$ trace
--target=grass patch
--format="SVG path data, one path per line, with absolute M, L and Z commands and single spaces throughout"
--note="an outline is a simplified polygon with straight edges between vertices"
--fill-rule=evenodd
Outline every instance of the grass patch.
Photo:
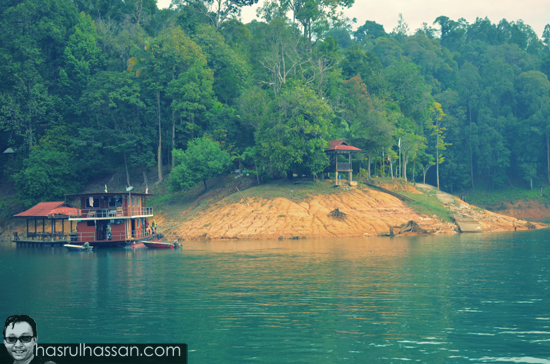
M 225 199 L 229 203 L 233 203 L 238 201 L 243 198 L 252 200 L 258 198 L 266 199 L 285 198 L 297 202 L 307 201 L 317 195 L 325 195 L 343 192 L 341 188 L 335 188 L 333 183 L 326 181 L 314 181 L 310 179 L 298 179 L 288 180 L 278 180 L 252 187 L 243 191 L 235 193 Z
M 542 197 L 541 194 L 541 188 L 539 187 L 533 190 L 523 188 L 515 187 L 514 188 L 510 187 L 494 190 L 471 190 L 466 193 L 466 200 L 468 203 L 484 207 L 489 207 L 496 208 L 504 202 L 513 203 L 520 201 L 537 201 L 542 204 L 550 204 L 550 186 L 542 186 Z
M 436 197 L 434 193 L 414 194 L 409 192 L 401 191 L 399 193 L 411 198 L 417 202 L 405 201 L 406 204 L 419 214 L 436 215 L 440 219 L 445 222 L 451 222 L 452 220 L 448 210 L 440 200 Z
M 152 197 L 149 198 L 148 203 L 150 206 L 155 207 L 161 206 L 168 203 L 172 203 L 175 200 L 180 200 L 182 195 L 178 194 L 163 194 L 165 195 L 160 195 Z

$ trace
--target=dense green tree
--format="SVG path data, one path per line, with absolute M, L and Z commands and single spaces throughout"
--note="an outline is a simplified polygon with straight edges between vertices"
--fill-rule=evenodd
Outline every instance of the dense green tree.
M 418 66 L 413 63 L 400 62 L 385 69 L 385 77 L 389 85 L 391 98 L 397 102 L 403 114 L 407 117 L 412 119 L 417 126 L 421 127 L 429 115 L 433 100 L 431 93 L 430 87 L 425 83 Z
M 77 105 L 82 92 L 86 87 L 92 75 L 101 70 L 105 66 L 104 54 L 98 46 L 98 36 L 96 27 L 90 16 L 82 12 L 80 15 L 78 24 L 75 27 L 75 32 L 70 37 L 64 52 L 64 56 L 65 60 L 64 65 L 59 72 L 59 81 L 64 86 L 65 104 L 67 109 L 74 115 L 78 114 Z
M 466 105 L 467 111 L 466 117 L 468 122 L 468 149 L 470 157 L 470 177 L 472 189 L 475 187 L 474 178 L 474 152 L 477 142 L 476 130 L 477 130 L 476 124 L 480 90 L 480 76 L 475 66 L 468 62 L 461 67 L 458 84 L 458 90 Z
M 383 25 L 377 23 L 373 21 L 367 20 L 362 26 L 358 27 L 354 33 L 354 37 L 356 41 L 361 42 L 367 39 L 375 39 L 381 37 L 386 37 L 387 35 L 384 29 Z
M 537 71 L 530 71 L 521 74 L 516 78 L 515 87 L 518 92 L 518 115 L 523 117 L 526 121 L 519 128 L 523 136 L 522 141 L 528 140 L 529 146 L 517 156 L 519 165 L 523 172 L 526 180 L 528 180 L 532 189 L 533 180 L 536 176 L 540 161 L 540 151 L 546 149 L 549 145 L 547 132 L 548 126 L 548 104 L 550 101 L 550 82 L 544 73 Z M 550 166 L 550 159 L 546 152 L 547 162 L 547 166 Z M 547 168 L 547 174 L 550 175 L 550 167 Z
M 258 83 L 270 87 L 275 95 L 278 95 L 287 81 L 292 79 L 301 78 L 299 74 L 302 70 L 302 66 L 307 63 L 307 59 L 304 54 L 305 42 L 299 33 L 283 18 L 276 18 L 268 24 L 255 24 L 254 30 L 255 40 L 251 57 L 254 61 L 252 65 L 254 76 Z
M 325 38 L 330 37 L 334 38 L 337 42 L 338 46 L 342 48 L 347 48 L 353 45 L 353 42 L 350 33 L 346 28 L 342 27 L 340 28 L 334 28 L 329 30 L 324 34 Z
M 361 149 L 368 158 L 368 167 L 369 179 L 371 174 L 370 169 L 372 160 L 383 150 L 388 150 L 391 146 L 394 127 L 388 117 L 387 113 L 381 100 L 369 94 L 366 86 L 359 75 L 344 82 L 344 89 L 342 102 L 343 106 L 338 112 L 338 116 L 341 121 L 341 127 L 340 136 Z
M 84 164 L 77 162 L 77 155 L 71 143 L 71 139 L 63 125 L 48 131 L 31 150 L 29 158 L 24 161 L 23 168 L 14 177 L 19 193 L 19 197 L 23 204 L 28 207 L 42 201 L 63 200 L 65 193 L 77 193 L 81 187 L 83 182 L 80 174 L 83 170 Z
M 349 79 L 354 77 L 359 74 L 371 93 L 378 95 L 384 95 L 387 88 L 384 77 L 382 64 L 373 52 L 365 52 L 355 45 L 345 50 L 344 53 L 345 58 L 339 64 L 342 70 L 342 74 L 344 78 Z
M 224 23 L 235 17 L 240 15 L 242 6 L 251 6 L 259 1 L 257 0 L 196 0 L 188 1 L 176 0 L 171 3 L 179 8 L 186 6 L 184 5 L 192 6 L 194 11 L 199 13 L 204 18 L 208 20 L 209 24 L 218 30 L 224 25 Z
M 336 27 L 341 26 L 343 20 L 342 9 L 349 8 L 353 5 L 355 0 L 286 0 L 281 2 L 284 8 L 291 10 L 293 14 L 293 19 L 299 22 L 302 27 L 304 36 L 311 44 L 313 37 L 320 37 L 332 25 L 336 24 Z
M 374 48 L 373 46 L 372 51 L 376 55 L 383 65 L 385 67 L 401 62 L 403 59 L 403 50 L 397 40 L 393 38 L 377 38 L 374 43 Z
M 466 41 L 466 33 L 468 28 L 468 24 L 466 20 L 462 18 L 457 21 L 454 21 L 449 18 L 445 16 L 440 16 L 436 18 L 433 24 L 439 24 L 440 28 L 440 36 L 441 44 L 452 52 L 457 51 Z
M 437 188 L 440 189 L 439 176 L 439 165 L 443 163 L 445 159 L 443 155 L 443 152 L 450 143 L 445 143 L 445 137 L 444 132 L 446 128 L 442 126 L 441 122 L 445 114 L 444 114 L 440 104 L 435 101 L 430 108 L 431 117 L 426 121 L 427 130 L 431 131 L 431 135 L 436 137 L 435 144 L 435 154 L 436 176 Z
M 175 163 L 175 166 L 171 173 L 169 182 L 172 190 L 188 190 L 202 180 L 206 191 L 207 191 L 207 180 L 220 174 L 226 171 L 231 162 L 230 155 L 221 149 L 218 143 L 206 138 L 196 138 L 189 142 L 187 150 L 177 149 L 173 151 Z
M 312 175 L 322 172 L 328 162 L 324 151 L 329 145 L 329 140 L 333 132 L 332 124 L 334 115 L 329 106 L 310 89 L 299 82 L 292 82 L 284 87 L 280 95 L 271 105 L 269 113 L 261 122 L 255 134 L 256 144 L 259 148 L 263 166 L 277 175 L 295 172 Z
M 425 34 L 421 33 L 413 36 L 409 37 L 403 46 L 404 55 L 414 62 L 415 64 L 420 66 L 420 70 L 425 79 L 425 82 L 430 85 L 434 93 L 438 93 L 447 89 L 456 87 L 456 82 L 458 74 L 458 65 L 453 56 L 449 50 L 440 46 L 439 40 L 433 39 L 429 39 Z
M 169 9 L 158 10 L 155 0 L 9 0 L 0 3 L 0 29 L 4 37 L 0 45 L 0 146 L 17 148 L 17 160 L 10 161 L 10 172 L 20 189 L 29 188 L 28 202 L 40 194 L 55 196 L 70 188 L 48 173 L 60 173 L 69 158 L 77 159 L 90 171 L 125 169 L 129 185 L 132 169 L 141 169 L 147 184 L 147 168 L 156 162 L 160 183 L 175 148 L 190 149 L 190 141 L 202 136 L 214 142 L 222 150 L 240 158 L 246 153 L 261 171 L 271 171 L 273 176 L 295 173 L 313 174 L 322 170 L 326 161 L 323 149 L 331 138 L 343 138 L 364 150 L 361 156 L 381 164 L 379 173 L 395 176 L 396 158 L 401 157 L 402 176 L 416 178 L 421 172 L 428 181 L 450 191 L 481 186 L 494 188 L 519 183 L 529 187 L 550 182 L 550 27 L 543 32 L 541 40 L 524 21 L 478 19 L 473 23 L 441 16 L 435 19 L 436 29 L 425 23 L 412 34 L 402 16 L 389 35 L 380 24 L 368 20 L 350 36 L 351 23 L 342 13 L 354 0 L 269 0 L 259 10 L 260 19 L 243 25 L 236 17 L 242 7 L 253 4 L 254 0 L 207 0 L 175 1 Z M 61 135 L 68 148 L 46 149 L 53 131 Z M 198 181 L 179 164 L 179 188 Z M 81 186 L 90 176 L 80 170 L 74 185 Z M 25 173 L 36 173 L 37 181 L 31 181 Z M 44 189 L 48 182 L 54 185 L 51 193 Z
M 71 28 L 76 24 L 77 14 L 76 9 L 67 2 L 60 0 L 26 0 L 12 3 L 10 7 L 4 7 L 0 17 L 0 31 L 3 37 L 0 47 L 0 54 L 3 59 L 0 69 L 2 82 L 0 86 L 0 128 L 18 136 L 20 141 L 25 140 L 29 151 L 46 128 L 62 117 L 63 107 L 59 100 L 57 78 L 63 58 L 63 54 Z
M 120 156 L 124 163 L 128 185 L 132 185 L 130 179 L 129 166 L 140 166 L 145 174 L 145 167 L 153 165 L 152 140 L 148 137 L 155 131 L 140 120 L 140 110 L 146 106 L 140 97 L 141 90 L 137 81 L 130 72 L 121 72 L 105 71 L 98 74 L 91 80 L 80 101 L 80 109 L 85 110 L 95 116 L 90 120 L 90 124 L 79 129 L 80 137 L 80 147 L 94 147 L 98 152 L 105 151 L 107 156 L 111 155 Z
M 243 56 L 237 53 L 226 44 L 222 35 L 212 27 L 202 25 L 198 26 L 196 34 L 193 36 L 193 40 L 201 47 L 207 58 L 208 66 L 214 73 L 214 82 L 212 86 L 216 96 L 222 103 L 233 104 L 243 91 L 249 84 L 249 67 Z
M 182 32 L 179 26 L 165 29 L 157 38 L 147 41 L 143 49 L 134 48 L 133 52 L 134 56 L 128 62 L 128 69 L 135 72 L 137 77 L 142 76 L 148 89 L 155 94 L 158 124 L 158 147 L 157 158 L 159 182 L 162 182 L 162 147 L 163 104 L 162 100 L 167 91 L 172 98 L 170 102 L 172 106 L 171 114 L 172 148 L 175 149 L 176 135 L 176 109 L 183 118 L 195 115 L 191 112 L 193 108 L 204 109 L 204 105 L 200 106 L 196 103 L 198 97 L 203 97 L 212 93 L 208 89 L 213 77 L 207 69 L 205 57 L 200 47 Z M 205 97 L 204 101 L 207 105 L 209 101 Z M 184 83 L 189 83 L 186 87 Z M 199 86 L 203 90 L 198 90 Z
M 467 110 L 459 93 L 454 90 L 447 90 L 438 95 L 434 95 L 434 99 L 440 104 L 446 115 L 442 118 L 442 125 L 447 129 L 446 134 L 446 138 L 452 145 L 448 146 L 446 153 L 446 163 L 442 164 L 440 173 L 441 175 L 443 189 L 449 191 L 466 189 L 471 186 L 470 175 L 470 168 L 469 137 L 466 119 L 466 114 Z

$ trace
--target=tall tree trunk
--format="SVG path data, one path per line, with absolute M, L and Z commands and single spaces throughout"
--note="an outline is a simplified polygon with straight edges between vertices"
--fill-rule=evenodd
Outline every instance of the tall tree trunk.
M 172 109 L 172 147 L 170 155 L 171 163 L 171 169 L 175 168 L 174 167 L 173 151 L 175 150 L 175 111 L 176 110 Z M 176 80 L 175 79 L 175 67 L 174 65 L 173 70 L 172 81 Z M 174 99 L 172 99 L 172 105 L 174 105 Z
M 368 180 L 371 180 L 371 158 L 369 154 L 368 159 Z
M 144 180 L 145 185 L 148 186 L 148 185 L 147 168 L 143 162 L 140 162 L 140 167 L 141 167 Z
M 32 119 L 32 112 L 30 108 L 29 109 L 29 122 L 28 127 L 29 133 L 29 141 L 28 139 L 29 145 L 29 152 L 32 148 L 33 144 L 33 138 Z
M 472 138 L 472 123 L 471 108 L 469 107 L 469 139 L 470 159 L 470 164 L 471 182 L 472 188 L 475 188 L 474 183 L 474 178 L 473 161 L 473 157 Z
M 125 168 L 127 180 L 127 185 L 128 187 L 131 186 L 129 173 L 128 166 L 127 162 L 126 151 L 123 152 L 124 158 Z
M 33 107 L 29 106 L 28 111 L 28 127 L 29 141 L 28 139 L 29 145 L 29 151 L 30 151 L 33 145 L 33 137 L 32 118 L 32 108 Z M 29 81 L 26 86 L 27 86 L 27 90 L 29 98 L 30 101 L 31 97 L 31 82 Z
M 173 152 L 175 149 L 175 110 L 172 110 L 172 152 L 170 157 L 171 159 L 171 167 L 173 170 L 174 166 L 174 163 Z
M 157 90 L 157 105 L 158 123 L 159 121 L 158 128 L 159 135 L 158 156 L 158 179 L 157 183 L 162 183 L 163 179 L 162 172 L 162 140 L 161 125 L 160 104 L 160 90 Z
M 207 184 L 206 179 L 203 179 L 204 186 L 205 188 L 205 192 L 207 192 Z
M 255 167 L 257 179 L 257 183 L 259 186 L 260 182 L 259 175 L 257 164 L 255 160 L 254 161 Z
M 436 142 L 436 173 L 437 187 L 438 191 L 440 189 L 439 180 L 439 159 L 438 154 L 439 148 L 438 150 L 439 138 L 439 133 L 437 133 Z M 436 130 L 438 130 L 437 128 Z

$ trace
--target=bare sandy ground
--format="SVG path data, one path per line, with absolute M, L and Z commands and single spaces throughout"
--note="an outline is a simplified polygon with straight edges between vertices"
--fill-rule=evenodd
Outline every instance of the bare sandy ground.
M 289 239 L 327 237 L 367 237 L 387 233 L 391 227 L 396 228 L 412 220 L 430 233 L 455 233 L 459 230 L 454 223 L 444 222 L 433 216 L 418 214 L 399 199 L 386 193 L 371 189 L 354 189 L 356 190 L 328 195 L 318 195 L 305 202 L 297 203 L 284 198 L 245 200 L 226 205 L 218 204 L 212 206 L 189 219 L 185 217 L 186 212 L 181 214 L 182 222 L 170 221 L 163 216 L 155 216 L 159 225 L 172 226 L 164 232 L 169 238 L 180 238 L 188 240 L 221 239 Z M 511 217 L 497 214 L 471 206 L 455 198 L 448 205 L 454 209 L 454 213 L 477 219 L 485 231 L 522 230 L 547 227 L 543 224 L 534 224 Z M 341 218 L 333 217 L 330 212 L 337 209 L 346 215 Z

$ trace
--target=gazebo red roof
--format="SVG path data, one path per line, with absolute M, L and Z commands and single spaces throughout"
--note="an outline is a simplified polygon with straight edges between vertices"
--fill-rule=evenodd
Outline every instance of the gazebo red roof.
M 336 150 L 337 151 L 343 151 L 358 152 L 362 150 L 360 149 L 350 145 L 346 142 L 343 140 L 335 140 L 330 142 L 331 144 L 329 149 L 326 149 L 326 151 Z
M 70 212 L 75 214 L 78 210 L 69 205 L 63 201 L 58 202 L 42 202 L 23 212 L 18 214 L 14 215 L 14 217 L 28 217 L 43 218 L 47 218 L 62 217 L 57 215 L 68 216 Z

